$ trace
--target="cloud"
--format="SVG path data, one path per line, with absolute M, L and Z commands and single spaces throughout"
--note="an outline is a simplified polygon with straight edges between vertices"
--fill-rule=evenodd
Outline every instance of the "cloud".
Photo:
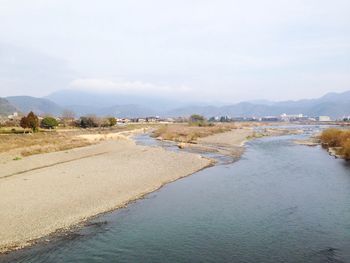
M 131 81 L 113 80 L 101 78 L 80 78 L 72 81 L 69 85 L 71 89 L 75 89 L 87 91 L 107 93 L 126 94 L 142 94 L 144 95 L 149 94 L 161 96 L 175 95 L 179 95 L 191 92 L 190 88 L 184 85 L 178 86 L 174 86 L 160 85 L 138 81 Z
M 17 68 L 12 75 L 1 72 L 0 87 L 10 87 L 7 92 L 22 92 L 26 82 L 28 94 L 43 94 L 58 87 L 78 89 L 131 93 L 155 93 L 172 96 L 191 95 L 208 101 L 212 99 L 237 101 L 263 98 L 286 99 L 290 98 L 317 97 L 328 91 L 345 90 L 350 84 L 346 77 L 342 77 L 342 82 L 330 77 L 321 82 L 313 81 L 326 74 L 346 76 L 350 74 L 350 35 L 349 0 L 264 0 L 216 0 L 173 1 L 161 0 L 140 1 L 136 0 L 123 1 L 103 0 L 99 1 L 71 0 L 50 1 L 40 0 L 27 1 L 13 0 L 3 0 L 0 9 L 0 42 L 17 43 L 63 61 L 76 72 L 73 78 L 61 78 L 60 73 L 64 66 L 52 61 L 58 68 L 44 66 L 44 74 L 36 78 L 41 66 L 36 63 L 27 63 L 25 71 L 18 56 L 12 68 Z M 23 71 L 29 72 L 22 83 L 19 79 Z M 31 61 L 38 61 L 34 56 Z
M 73 79 L 74 71 L 70 69 L 64 61 L 27 47 L 23 47 L 9 44 L 0 43 L 0 96 L 23 95 L 39 96 L 46 95 L 52 92 L 67 86 L 69 82 Z

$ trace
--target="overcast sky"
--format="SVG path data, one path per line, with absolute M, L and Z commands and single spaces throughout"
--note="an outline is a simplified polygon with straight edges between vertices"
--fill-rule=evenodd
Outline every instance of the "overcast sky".
M 110 93 L 158 95 L 188 100 L 233 102 L 258 99 L 281 100 L 318 97 L 328 92 L 338 92 L 350 89 L 350 0 L 344 0 L 202 0 L 63 0 L 0 0 L 0 96 L 21 95 L 44 96 L 59 89 L 78 89 Z

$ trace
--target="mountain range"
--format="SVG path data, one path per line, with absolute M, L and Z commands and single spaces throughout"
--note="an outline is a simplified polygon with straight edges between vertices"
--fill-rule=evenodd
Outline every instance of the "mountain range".
M 258 101 L 242 102 L 234 104 L 218 106 L 194 103 L 186 103 L 179 101 L 149 96 L 116 95 L 114 94 L 97 94 L 78 91 L 67 90 L 63 90 L 51 94 L 44 98 L 38 98 L 27 96 L 13 96 L 0 99 L 0 115 L 6 115 L 16 110 L 25 113 L 32 111 L 38 114 L 43 115 L 47 114 L 58 116 L 65 110 L 70 110 L 75 112 L 76 116 L 80 116 L 90 114 L 95 114 L 99 116 L 104 116 L 111 115 L 121 117 L 142 117 L 158 115 L 164 117 L 188 116 L 194 113 L 200 114 L 209 117 L 214 116 L 249 117 L 253 116 L 257 117 L 279 115 L 283 113 L 290 114 L 303 114 L 309 116 L 317 116 L 326 115 L 333 118 L 337 118 L 350 115 L 350 91 L 339 93 L 329 93 L 317 99 L 308 99 L 293 101 L 271 102 L 273 101 Z
M 212 116 L 222 116 L 224 115 L 242 117 L 249 117 L 253 116 L 257 117 L 268 116 L 276 116 L 284 113 L 289 114 L 303 114 L 309 117 L 326 115 L 333 118 L 337 118 L 350 115 L 350 91 L 340 93 L 329 93 L 318 99 L 307 99 L 295 101 L 269 102 L 271 101 L 253 102 L 242 102 L 235 104 L 220 107 L 212 106 L 190 107 L 186 107 L 178 108 L 168 112 L 169 115 L 174 116 L 179 116 L 186 115 L 190 112 L 195 112 L 207 117 Z
M 9 97 L 5 97 L 7 101 L 21 112 L 23 113 L 27 113 L 31 111 L 32 111 L 39 115 L 43 115 L 48 114 L 56 116 L 60 115 L 62 112 L 62 107 L 58 105 L 50 100 L 45 98 L 39 98 L 27 96 L 13 96 Z
M 7 115 L 11 114 L 16 111 L 17 111 L 16 107 L 12 105 L 9 101 L 3 98 L 0 98 L 0 115 Z

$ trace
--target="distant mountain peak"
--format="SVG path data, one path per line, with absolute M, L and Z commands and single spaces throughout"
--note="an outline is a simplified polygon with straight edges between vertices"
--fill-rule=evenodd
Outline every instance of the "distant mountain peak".
M 63 110 L 63 108 L 55 103 L 47 99 L 43 98 L 39 98 L 28 96 L 13 96 L 5 98 L 8 100 L 8 101 L 22 112 L 26 114 L 27 113 L 31 111 L 32 111 L 39 115 L 53 115 L 57 116 L 61 114 Z
M 7 116 L 17 111 L 19 110 L 14 106 L 7 100 L 4 98 L 0 98 L 0 116 Z

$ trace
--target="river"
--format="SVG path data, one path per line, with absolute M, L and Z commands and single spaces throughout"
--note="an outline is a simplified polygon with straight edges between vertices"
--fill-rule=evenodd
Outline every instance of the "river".
M 50 241 L 0 257 L 0 262 L 240 262 L 251 262 L 255 263 L 274 262 L 350 262 L 350 163 L 329 156 L 322 148 L 297 145 L 293 143 L 293 139 L 305 137 L 305 134 L 257 139 L 248 143 L 246 152 L 238 162 L 232 163 L 222 162 L 218 165 L 198 172 L 193 175 L 170 184 L 123 209 L 97 217 L 86 226 L 71 233 L 57 237 Z M 152 143 L 152 139 L 143 136 L 144 143 Z

